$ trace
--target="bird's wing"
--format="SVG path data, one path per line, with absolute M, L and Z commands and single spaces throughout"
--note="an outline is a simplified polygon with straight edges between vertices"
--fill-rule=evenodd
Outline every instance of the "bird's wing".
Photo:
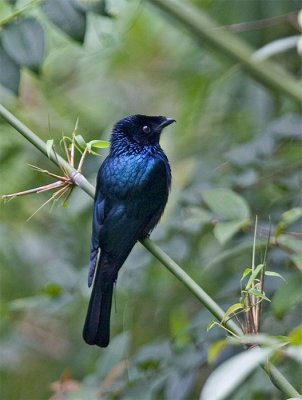
M 92 283 L 99 254 L 100 245 L 99 240 L 101 229 L 104 221 L 105 201 L 105 197 L 100 189 L 99 178 L 100 173 L 99 171 L 97 182 L 95 198 L 94 203 L 94 207 L 92 223 L 92 233 L 91 242 L 90 257 L 88 279 L 88 286 L 90 287 Z

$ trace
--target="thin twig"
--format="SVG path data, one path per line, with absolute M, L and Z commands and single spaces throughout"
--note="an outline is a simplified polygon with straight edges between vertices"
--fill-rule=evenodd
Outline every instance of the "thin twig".
M 74 159 L 75 147 L 74 142 L 73 140 L 71 144 L 70 157 L 70 163 L 73 168 L 74 166 Z
M 219 54 L 225 54 L 240 64 L 244 70 L 258 81 L 271 88 L 280 95 L 287 96 L 293 99 L 301 108 L 302 104 L 302 92 L 300 83 L 278 65 L 268 60 L 263 60 L 259 62 L 252 59 L 252 55 L 254 51 L 246 42 L 233 34 L 226 29 L 217 29 L 217 24 L 204 12 L 200 9 L 190 5 L 185 2 L 177 2 L 170 0 L 148 0 L 149 3 L 170 17 L 165 20 L 179 23 L 198 43 L 203 46 L 207 45 L 217 50 Z
M 261 271 L 260 282 L 260 290 L 262 294 L 264 291 L 264 286 L 265 274 L 267 263 L 267 255 L 270 242 L 271 232 L 271 219 L 269 216 L 269 221 L 270 221 L 268 237 L 263 260 L 263 268 Z M 257 317 L 258 319 L 258 331 L 260 331 L 261 323 L 262 301 L 261 303 L 260 301 L 258 308 L 257 307 L 258 313 Z
M 59 181 L 50 184 L 35 188 L 6 195 L 4 195 L 0 196 L 4 199 L 14 198 L 14 197 L 26 195 L 34 193 L 40 193 L 46 191 L 52 190 L 62 186 L 66 184 L 65 183 L 61 181 Z
M 66 183 L 62 181 L 59 181 L 43 186 L 36 191 L 37 194 L 42 193 L 51 190 L 53 190 L 60 187 L 65 186 L 66 186 Z
M 80 173 L 81 173 L 82 168 L 85 157 L 86 156 L 88 151 L 88 147 L 86 145 L 86 147 L 82 154 L 80 161 L 78 165 L 77 171 Z
M 31 164 L 28 164 L 30 167 L 39 172 L 43 173 L 60 180 L 63 181 L 68 181 L 69 179 L 68 177 L 60 176 L 51 172 L 50 172 L 47 170 L 45 170 Z
M 43 0 L 33 0 L 31 1 L 10 15 L 9 15 L 1 20 L 0 21 L 0 28 L 10 23 L 19 17 L 23 14 L 30 10 L 30 8 L 37 6 Z
M 294 11 L 283 15 L 281 15 L 268 18 L 250 21 L 233 24 L 221 26 L 215 29 L 227 29 L 233 32 L 238 33 L 248 31 L 268 28 L 283 23 L 289 23 L 297 27 L 297 19 L 298 11 Z
M 58 194 L 62 191 L 66 189 L 64 188 L 63 188 L 59 190 L 55 193 L 35 211 L 26 221 L 27 222 L 35 215 L 44 207 L 51 202 L 54 198 Z
M 63 141 L 63 144 L 64 148 L 68 163 L 71 164 L 69 152 L 67 147 L 64 135 L 63 134 L 62 140 L 61 138 L 60 145 Z
M 255 221 L 254 235 L 253 242 L 252 261 L 252 272 L 253 274 L 255 270 L 255 266 L 256 248 L 256 241 L 257 233 L 258 221 L 258 217 L 256 214 Z M 256 303 L 256 299 L 254 295 L 252 295 L 250 299 L 249 295 L 248 293 L 248 298 L 252 307 L 250 313 L 252 315 L 253 323 L 253 329 L 255 333 L 255 325 L 254 304 Z M 255 289 L 255 285 L 253 280 L 252 285 L 252 289 Z

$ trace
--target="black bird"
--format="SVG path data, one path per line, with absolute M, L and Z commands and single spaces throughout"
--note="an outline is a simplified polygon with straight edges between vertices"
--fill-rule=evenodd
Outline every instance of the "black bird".
M 110 317 L 114 284 L 117 278 L 119 270 L 123 264 L 137 241 L 149 235 L 160 219 L 165 207 L 169 194 L 171 182 L 171 172 L 168 160 L 159 143 L 160 136 L 162 129 L 174 122 L 174 119 L 161 116 L 155 116 L 134 115 L 125 118 L 116 123 L 112 131 L 110 151 L 100 168 L 98 174 L 94 207 L 88 287 L 93 283 L 93 287 L 83 332 L 83 338 L 89 344 L 104 347 L 108 346 L 110 337 Z

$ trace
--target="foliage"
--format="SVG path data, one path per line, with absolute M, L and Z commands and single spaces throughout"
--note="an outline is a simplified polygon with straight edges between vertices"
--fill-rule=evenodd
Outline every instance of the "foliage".
M 102 394 L 104 399 L 194 399 L 211 384 L 211 372 L 225 376 L 224 367 L 242 369 L 241 382 L 235 380 L 229 399 L 283 399 L 261 370 L 245 371 L 250 360 L 236 363 L 244 357 L 253 357 L 248 351 L 236 356 L 244 344 L 260 344 L 300 392 L 301 334 L 299 307 L 301 300 L 301 158 L 302 124 L 301 109 L 288 99 L 262 87 L 209 47 L 198 48 L 179 26 L 163 18 L 156 8 L 137 1 L 86 2 L 85 7 L 99 3 L 104 7 L 93 13 L 71 1 L 64 2 L 60 13 L 48 2 L 48 9 L 21 0 L 1 3 L 0 83 L 11 91 L 2 89 L 0 95 L 18 117 L 38 132 L 45 141 L 53 139 L 57 143 L 72 130 L 78 117 L 80 133 L 88 144 L 97 138 L 107 139 L 112 125 L 120 117 L 134 113 L 165 114 L 178 120 L 174 131 L 163 137 L 163 146 L 171 161 L 173 173 L 173 189 L 165 216 L 151 237 L 174 259 L 226 310 L 240 301 L 240 280 L 244 271 L 252 265 L 254 221 L 258 214 L 255 266 L 262 265 L 269 232 L 271 237 L 266 260 L 267 270 L 281 275 L 286 281 L 274 278 L 266 279 L 265 294 L 272 301 L 262 306 L 261 335 L 246 338 L 246 343 L 225 341 L 225 332 L 218 328 L 207 330 L 211 317 L 199 303 L 138 244 L 121 271 L 116 290 L 117 311 L 112 317 L 113 342 L 107 350 L 90 349 L 80 338 L 89 295 L 86 280 L 92 202 L 79 190 L 75 190 L 69 200 L 69 208 L 54 207 L 48 212 L 46 207 L 26 224 L 25 220 L 48 198 L 42 193 L 1 204 L 1 237 L 0 260 L 1 286 L 1 397 L 12 399 L 46 398 L 61 399 L 96 399 Z M 26 167 L 28 163 L 49 171 L 49 163 L 1 120 L 1 195 L 47 184 L 48 179 Z M 258 20 L 298 10 L 298 2 L 261 2 L 246 1 L 243 8 L 238 1 L 193 2 L 223 26 L 249 20 Z M 278 24 L 237 34 L 256 48 L 280 38 L 297 34 L 296 25 L 284 20 Z M 274 57 L 277 62 L 299 79 L 301 75 L 301 61 L 293 49 Z M 83 166 L 83 174 L 93 183 L 100 159 L 88 155 Z M 37 46 L 31 50 L 32 39 L 24 52 L 18 49 L 18 37 L 36 37 Z M 67 18 L 81 18 L 81 24 L 69 24 Z M 81 27 L 81 33 L 67 30 L 67 26 Z M 17 101 L 10 92 L 21 94 Z M 36 35 L 39 28 L 45 33 Z M 83 140 L 78 137 L 79 149 Z
M 108 17 L 112 17 L 106 10 L 106 5 L 104 0 L 97 0 L 88 2 L 73 0 L 30 0 L 23 8 L 17 7 L 16 2 L 12 3 L 13 12 L 8 16 L 0 21 L 0 27 L 2 27 L 2 32 L 0 38 L 1 59 L 0 64 L 3 75 L 0 79 L 0 83 L 17 95 L 19 88 L 20 72 L 23 68 L 27 68 L 34 72 L 39 73 L 42 67 L 46 51 L 46 36 L 45 29 L 36 17 L 31 16 L 27 17 L 26 15 L 34 6 L 36 11 L 42 11 L 49 21 L 55 25 L 69 37 L 82 44 L 84 42 L 87 26 L 87 13 L 92 12 Z M 8 1 L 4 6 L 4 12 L 10 9 Z

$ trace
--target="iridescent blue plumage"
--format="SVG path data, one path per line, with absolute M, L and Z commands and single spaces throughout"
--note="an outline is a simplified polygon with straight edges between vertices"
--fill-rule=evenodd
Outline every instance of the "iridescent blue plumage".
M 119 121 L 112 131 L 110 153 L 101 166 L 98 174 L 93 219 L 93 226 L 88 284 L 91 285 L 94 278 L 93 288 L 83 333 L 83 337 L 88 344 L 95 344 L 101 347 L 105 347 L 109 344 L 110 330 L 110 317 L 113 288 L 119 270 L 137 241 L 147 236 L 157 224 L 164 210 L 168 198 L 171 182 L 171 173 L 168 160 L 159 144 L 160 133 L 164 127 L 172 123 L 174 119 L 158 116 L 152 116 L 134 115 Z

